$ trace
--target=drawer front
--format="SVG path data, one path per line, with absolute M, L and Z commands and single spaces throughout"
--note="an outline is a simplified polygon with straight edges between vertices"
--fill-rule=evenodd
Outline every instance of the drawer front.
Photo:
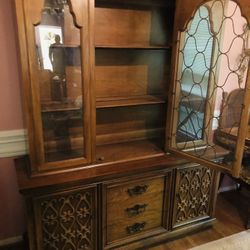
M 109 225 L 107 228 L 107 242 L 108 244 L 116 241 L 126 239 L 130 237 L 136 236 L 140 236 L 149 231 L 150 230 L 156 229 L 160 227 L 159 224 L 158 224 L 159 222 L 161 226 L 161 221 L 159 217 L 153 218 L 146 217 L 143 217 L 139 218 L 133 222 L 129 223 L 124 223 L 120 224 L 118 221 L 116 224 Z M 157 224 L 159 225 L 155 225 L 155 224 Z
M 151 230 L 162 226 L 163 210 L 164 198 L 165 176 L 157 177 L 156 178 L 133 181 L 118 185 L 108 185 L 106 189 L 106 213 L 107 244 L 117 240 L 127 238 L 133 236 L 142 234 L 148 230 Z
M 38 245 L 36 249 L 42 250 L 49 249 L 70 249 L 74 250 L 83 249 L 96 249 L 96 220 L 95 222 L 96 214 L 96 210 L 95 206 L 96 200 L 96 191 L 95 187 L 90 187 L 88 188 L 83 188 L 60 192 L 49 195 L 38 197 L 34 199 L 35 219 Z
M 201 166 L 189 167 L 177 169 L 176 181 L 173 216 L 172 227 L 174 228 L 188 224 L 197 221 L 211 217 L 211 212 L 213 200 L 213 189 L 215 186 L 215 171 L 212 170 L 206 167 Z
M 163 192 L 161 192 L 156 195 L 147 198 L 152 198 L 144 201 L 146 202 L 137 202 L 129 205 L 123 204 L 111 204 L 107 206 L 107 242 L 111 242 L 120 239 L 139 234 L 151 229 L 157 228 L 161 227 L 162 223 L 163 196 Z
M 140 179 L 136 181 L 128 182 L 124 184 L 118 185 L 111 185 L 107 186 L 107 203 L 123 203 L 136 201 L 139 199 L 144 199 L 155 193 L 162 192 L 164 188 L 164 177 L 149 179 Z
M 107 208 L 109 213 L 107 215 L 107 220 L 108 224 L 112 224 L 112 223 L 117 221 L 118 220 L 123 220 L 125 219 L 129 221 L 133 221 L 135 219 L 139 216 L 156 212 L 160 212 L 162 210 L 163 198 L 163 190 L 151 195 L 149 195 L 146 197 L 138 197 L 138 199 L 133 199 L 132 201 L 128 200 L 129 201 L 107 203 Z

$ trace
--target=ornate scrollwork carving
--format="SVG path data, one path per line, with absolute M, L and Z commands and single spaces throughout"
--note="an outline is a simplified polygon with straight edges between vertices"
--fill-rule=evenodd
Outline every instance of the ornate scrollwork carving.
M 50 250 L 59 250 L 63 249 L 80 250 L 94 249 L 93 238 L 93 227 L 92 216 L 94 212 L 92 207 L 93 201 L 93 194 L 91 190 L 87 191 L 82 191 L 49 197 L 40 201 L 39 204 L 41 211 L 41 225 L 43 245 L 43 249 Z
M 212 170 L 204 167 L 194 168 L 188 168 L 179 170 L 179 183 L 177 183 L 177 188 L 175 200 L 175 206 L 176 212 L 175 211 L 174 225 L 179 224 L 192 219 L 203 216 L 209 215 L 209 206 L 211 189 L 212 179 Z

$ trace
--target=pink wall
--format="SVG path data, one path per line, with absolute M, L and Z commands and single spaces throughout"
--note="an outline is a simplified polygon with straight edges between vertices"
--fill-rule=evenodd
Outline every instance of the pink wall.
M 0 131 L 18 129 L 23 128 L 23 124 L 20 91 L 20 83 L 17 48 L 17 38 L 15 25 L 13 0 L 0 0 L 0 78 Z M 2 158 L 0 161 L 0 240 L 3 239 L 20 235 L 25 231 L 24 215 L 23 200 L 18 191 L 17 183 L 13 159 L 9 158 Z
M 25 232 L 24 211 L 24 204 L 22 196 L 19 194 L 18 189 L 16 177 L 14 164 L 12 159 L 0 159 L 0 218 L 0 240 L 21 235 Z
M 22 128 L 23 124 L 21 109 L 20 92 L 20 86 L 18 62 L 17 49 L 17 40 L 15 24 L 14 17 L 14 9 L 13 0 L 4 1 L 2 0 L 0 2 L 0 46 L 1 52 L 0 69 L 0 130 L 8 130 Z
M 229 93 L 235 89 L 239 89 L 239 83 L 238 78 L 236 74 L 231 74 L 231 70 L 236 70 L 238 69 L 243 47 L 243 40 L 240 38 L 235 39 L 236 35 L 235 36 L 234 31 L 237 35 L 241 35 L 245 32 L 243 28 L 246 24 L 247 20 L 243 17 L 240 9 L 235 2 L 231 1 L 228 4 L 226 16 L 232 16 L 232 20 L 228 18 L 224 23 L 223 27 L 225 28 L 224 32 L 224 36 L 223 43 L 221 47 L 221 51 L 228 54 L 229 60 L 229 66 L 227 60 L 227 56 L 221 56 L 220 69 L 220 73 L 218 79 L 219 86 L 223 86 L 223 91 Z M 220 109 L 222 98 L 222 90 L 218 88 L 217 90 L 216 103 L 216 110 Z M 247 70 L 245 73 L 245 79 L 243 82 L 241 87 L 244 87 L 246 83 L 246 76 Z

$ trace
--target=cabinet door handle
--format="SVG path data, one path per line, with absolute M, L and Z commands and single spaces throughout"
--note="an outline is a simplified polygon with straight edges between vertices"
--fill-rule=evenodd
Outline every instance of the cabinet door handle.
M 143 223 L 136 223 L 132 225 L 127 227 L 126 230 L 127 228 L 127 233 L 130 234 L 134 234 L 140 232 L 145 228 L 146 222 L 141 222 Z
M 144 186 L 137 185 L 139 186 L 136 186 L 127 190 L 127 191 L 129 195 L 129 196 L 133 196 L 140 195 L 146 192 L 148 188 L 148 186 L 146 185 L 142 185 Z
M 132 207 L 128 208 L 127 207 L 125 211 L 127 212 L 129 216 L 134 216 L 142 213 L 145 212 L 146 208 L 149 205 L 147 204 L 137 204 Z

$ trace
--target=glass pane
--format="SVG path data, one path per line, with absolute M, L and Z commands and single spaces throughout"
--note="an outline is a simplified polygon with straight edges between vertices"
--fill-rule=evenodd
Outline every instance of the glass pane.
M 185 31 L 180 33 L 179 62 L 176 79 L 175 124 L 175 129 L 173 132 L 174 144 L 178 150 L 182 150 L 199 157 L 207 159 L 211 159 L 218 161 L 231 167 L 235 159 L 235 146 L 240 123 L 246 83 L 246 79 L 249 57 L 245 52 L 248 47 L 249 31 L 246 19 L 241 14 L 239 6 L 234 1 L 214 0 L 203 4 L 196 12 L 194 16 L 190 21 Z
M 209 13 L 206 7 L 202 6 L 196 13 L 186 32 L 184 33 L 185 37 L 182 48 L 180 50 L 182 62 L 182 70 L 178 81 L 180 85 L 180 108 L 179 117 L 177 142 L 184 142 L 187 140 L 197 140 L 204 139 L 205 100 L 207 96 L 208 85 L 209 81 L 209 71 L 212 55 L 213 40 L 209 20 Z
M 83 157 L 84 153 L 83 119 L 82 98 L 82 80 L 81 59 L 80 30 L 74 24 L 73 16 L 70 12 L 69 4 L 67 0 L 46 0 L 45 3 L 40 24 L 35 27 L 37 56 L 39 65 L 38 73 L 42 122 L 44 143 L 45 161 L 54 161 L 74 158 Z

